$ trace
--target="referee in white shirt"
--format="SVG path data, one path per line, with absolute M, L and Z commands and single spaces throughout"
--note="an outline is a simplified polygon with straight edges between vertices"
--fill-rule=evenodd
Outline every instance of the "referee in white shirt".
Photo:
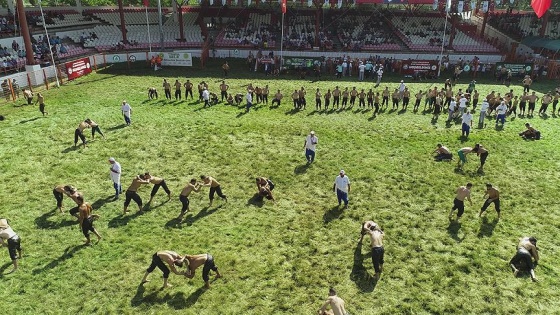
M 471 112 L 470 114 L 470 110 L 467 110 L 462 116 L 462 137 L 466 137 L 468 138 L 470 131 L 471 126 L 472 128 L 472 122 L 473 118 Z
M 318 139 L 314 131 L 311 131 L 309 135 L 306 137 L 304 145 L 306 160 L 307 158 L 307 163 L 309 164 L 313 162 L 315 157 L 316 146 L 318 142 Z
M 335 191 L 337 195 L 338 203 L 339 207 L 341 205 L 341 201 L 344 201 L 345 207 L 344 205 L 345 210 L 348 206 L 348 195 L 350 191 L 350 182 L 349 178 L 345 174 L 344 170 L 341 170 L 339 176 L 336 177 L 333 187 L 333 191 Z

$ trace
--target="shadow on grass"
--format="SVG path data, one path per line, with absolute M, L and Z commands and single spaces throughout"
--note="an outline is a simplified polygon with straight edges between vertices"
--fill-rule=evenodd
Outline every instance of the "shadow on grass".
M 488 221 L 487 217 L 483 217 L 482 220 L 477 237 L 481 238 L 485 237 L 488 237 L 492 236 L 494 230 L 499 220 L 496 218 L 491 221 Z
M 124 123 L 122 124 L 110 127 L 105 130 L 109 131 L 112 131 L 125 128 L 127 126 L 126 123 Z
M 77 146 L 71 145 L 73 146 L 68 147 L 60 152 L 64 154 L 65 154 L 70 152 L 78 150 L 80 147 L 81 146 Z
M 362 292 L 373 292 L 378 282 L 367 272 L 367 269 L 363 265 L 364 257 L 362 254 L 362 241 L 358 242 L 358 243 L 354 252 L 354 260 L 350 278 L 357 286 Z
M 198 300 L 206 290 L 204 287 L 202 287 L 193 292 L 189 297 L 185 297 L 184 292 L 177 292 L 173 295 L 167 293 L 163 296 L 158 296 L 158 294 L 161 290 L 161 289 L 144 296 L 145 291 L 144 284 L 140 284 L 137 289 L 135 296 L 131 300 L 131 307 L 138 307 L 143 305 L 143 304 L 148 306 L 158 304 L 166 304 L 170 307 L 176 310 L 187 308 L 192 306 L 197 303 Z
M 65 220 L 61 222 L 55 222 L 49 221 L 49 218 L 57 213 L 57 209 L 56 207 L 53 211 L 46 213 L 35 219 L 35 223 L 38 228 L 43 229 L 56 229 L 68 226 L 75 225 L 77 221 L 73 220 Z
M 102 208 L 105 204 L 110 202 L 114 200 L 114 196 L 110 196 L 105 198 L 99 199 L 93 203 L 92 202 L 91 206 L 93 210 L 98 210 Z
M 188 226 L 190 226 L 197 221 L 201 219 L 214 213 L 224 205 L 220 205 L 210 210 L 207 210 L 211 208 L 208 206 L 205 207 L 195 215 L 191 213 L 187 213 L 187 216 L 181 221 L 176 217 L 168 221 L 165 225 L 166 228 L 181 228 L 183 223 L 184 223 Z
M 372 121 L 376 119 L 377 115 L 375 114 L 373 115 L 367 119 L 369 120 L 367 121 Z
M 327 211 L 325 213 L 323 216 L 323 220 L 325 224 L 326 224 L 334 220 L 339 218 L 342 214 L 344 209 L 340 206 L 336 206 L 334 207 L 333 207 Z
M 35 121 L 41 118 L 42 117 L 37 117 L 33 118 L 20 121 L 19 124 L 22 124 Z
M 119 216 L 115 217 L 109 221 L 108 226 L 108 227 L 113 228 L 117 228 L 121 226 L 127 225 L 130 221 L 144 214 L 146 212 L 135 211 L 137 212 L 135 212 L 131 214 L 120 214 Z
M 458 233 L 461 227 L 461 223 L 457 221 L 453 220 L 452 221 L 451 220 L 447 229 L 448 233 L 452 239 L 453 239 L 457 242 L 461 242 L 464 240 L 465 236 L 464 235 L 461 239 L 458 235 Z
M 240 118 L 249 113 L 249 111 L 245 110 L 246 111 L 239 112 L 236 116 L 236 118 Z
M 146 204 L 144 207 L 144 210 L 153 210 L 158 208 L 168 203 L 171 199 L 166 199 L 164 202 L 160 203 L 159 204 L 155 206 L 151 206 L 151 204 L 147 203 Z
M 9 274 L 11 274 L 11 272 L 7 273 L 5 273 L 6 269 L 7 269 L 11 266 L 13 266 L 14 265 L 10 262 L 6 263 L 4 265 L 0 267 L 0 278 L 1 278 L 6 275 Z
M 264 198 L 257 193 L 255 193 L 247 202 L 247 206 L 251 205 L 259 207 L 262 207 L 264 204 Z
M 295 108 L 293 109 L 292 109 L 288 111 L 285 112 L 285 115 L 293 115 L 298 113 L 299 111 L 300 113 L 300 110 L 296 108 Z
M 311 165 L 312 164 L 307 163 L 306 164 L 300 165 L 295 167 L 294 172 L 294 174 L 300 175 L 305 173 Z
M 66 248 L 63 254 L 46 265 L 40 268 L 33 270 L 33 274 L 36 275 L 38 274 L 55 268 L 60 264 L 69 259 L 73 257 L 77 252 L 86 247 L 88 247 L 88 245 L 82 244 L 80 245 L 70 246 Z

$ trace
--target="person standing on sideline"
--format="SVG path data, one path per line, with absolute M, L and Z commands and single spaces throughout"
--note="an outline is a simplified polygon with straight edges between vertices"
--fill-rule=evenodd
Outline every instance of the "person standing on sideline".
M 131 122 L 131 117 L 132 109 L 130 105 L 125 101 L 127 100 L 123 100 L 122 104 L 121 109 L 126 125 L 130 126 Z
M 380 83 L 382 79 L 383 73 L 383 68 L 384 67 L 380 66 L 376 73 L 377 75 L 377 79 L 376 83 L 374 87 L 375 88 L 379 87 Z
M 467 161 L 466 156 L 466 154 L 470 153 L 474 150 L 473 149 L 472 147 L 465 147 L 458 150 L 458 154 L 459 158 L 457 168 L 462 169 L 462 168 Z
M 305 154 L 307 161 L 308 164 L 311 164 L 314 160 L 315 156 L 316 146 L 318 142 L 318 137 L 316 136 L 314 131 L 311 131 L 309 135 L 306 138 L 304 144 Z
M 161 186 L 168 196 L 168 200 L 171 199 L 171 193 L 164 179 L 159 177 L 152 176 L 148 171 L 144 175 L 144 179 L 148 180 L 151 184 L 154 184 L 150 197 L 150 198 L 147 204 L 151 204 L 152 201 L 154 197 L 158 191 Z
M 373 224 L 369 226 L 369 230 L 366 230 L 370 237 L 371 243 L 371 247 L 372 251 L 371 254 L 375 272 L 374 277 L 375 281 L 379 279 L 383 269 L 384 259 L 384 252 L 383 241 L 384 233 L 377 224 Z
M 203 102 L 204 100 L 204 106 L 202 107 L 210 107 L 209 101 L 210 99 L 210 93 L 206 87 L 203 87 L 202 96 Z
M 222 68 L 224 75 L 224 77 L 227 78 L 228 76 L 228 74 L 230 67 L 227 61 L 226 60 L 222 66 Z
M 79 211 L 78 221 L 83 234 L 86 238 L 85 245 L 90 245 L 91 241 L 89 232 L 93 232 L 97 236 L 98 242 L 101 240 L 101 237 L 93 225 L 93 221 L 100 217 L 99 215 L 90 213 L 92 212 L 92 208 L 90 204 L 85 202 L 84 201 L 82 196 L 78 196 L 78 201 L 80 202 Z
M 517 251 L 513 258 L 510 261 L 510 266 L 516 278 L 520 270 L 518 267 L 521 263 L 524 263 L 524 269 L 528 271 L 531 277 L 534 282 L 538 281 L 535 275 L 534 269 L 537 264 L 539 260 L 538 247 L 536 246 L 537 240 L 535 237 L 525 237 L 520 239 L 517 247 Z
M 43 116 L 48 115 L 48 112 L 46 111 L 45 110 L 44 95 L 43 97 L 42 93 L 38 93 L 37 95 L 37 99 L 35 103 L 36 105 L 38 102 L 39 106 L 39 109 Z
M 165 96 L 167 100 L 171 100 L 171 86 L 169 82 L 165 79 L 163 81 L 162 87 L 164 88 Z
M 339 176 L 336 177 L 335 180 L 333 187 L 333 191 L 337 193 L 338 206 L 342 205 L 341 204 L 341 201 L 344 201 L 344 209 L 348 209 L 348 195 L 350 191 L 350 182 L 349 177 L 345 175 L 345 171 L 344 170 L 340 170 Z
M 129 213 L 128 208 L 131 200 L 134 200 L 138 206 L 138 212 L 142 212 L 142 198 L 138 195 L 137 191 L 142 184 L 149 184 L 150 182 L 149 180 L 145 179 L 143 175 L 137 175 L 133 180 L 131 184 L 128 188 L 125 193 L 125 197 L 123 214 Z
M 479 215 L 480 218 L 485 211 L 486 211 L 490 204 L 494 203 L 495 207 L 495 209 L 498 215 L 498 219 L 500 219 L 501 215 L 500 210 L 500 198 L 499 200 L 500 195 L 499 190 L 491 185 L 492 184 L 488 183 L 486 185 L 486 191 L 483 197 L 484 199 L 487 195 L 488 196 L 481 209 Z
M 89 128 L 89 124 L 85 121 L 82 121 L 79 125 L 75 130 L 74 141 L 74 145 L 76 148 L 78 141 L 78 139 L 81 139 L 84 149 L 87 145 L 86 144 L 87 142 L 85 137 L 83 134 L 83 130 L 86 130 L 84 129 Z
M 246 112 L 250 112 L 249 111 L 252 105 L 252 93 L 249 91 L 247 91 L 246 98 Z
M 536 102 L 540 99 L 538 98 L 540 97 L 536 96 L 536 92 L 533 91 L 532 94 L 527 97 L 528 103 L 528 110 L 527 115 L 529 116 L 533 116 L 533 114 L 535 107 Z
M 92 130 L 92 140 L 94 139 L 95 135 L 96 132 L 100 134 L 103 138 L 105 138 L 104 135 L 101 130 L 98 124 L 90 119 L 88 118 L 84 121 L 90 126 Z
M 462 216 L 464 212 L 464 203 L 465 197 L 469 202 L 472 207 L 472 201 L 470 197 L 471 190 L 472 186 L 472 183 L 467 183 L 466 186 L 460 186 L 456 191 L 456 196 L 453 202 L 453 206 L 450 212 L 449 213 L 449 217 L 450 221 L 452 219 L 454 210 L 458 210 L 456 219 L 459 220 Z
M 483 146 L 479 144 L 475 144 L 474 148 L 471 151 L 477 153 L 477 156 L 480 156 L 480 166 L 478 170 L 478 172 L 483 172 L 483 167 L 489 154 L 488 150 L 486 150 Z
M 199 176 L 203 182 L 201 185 L 202 186 L 210 187 L 209 196 L 210 203 L 209 206 L 212 206 L 213 201 L 214 197 L 214 194 L 216 194 L 220 197 L 227 202 L 227 196 L 222 193 L 221 186 L 219 182 L 212 177 L 204 175 Z
M 224 99 L 227 99 L 227 92 L 229 88 L 229 85 L 224 82 L 226 81 L 222 81 L 222 82 L 219 87 L 220 87 L 221 95 L 221 101 L 224 102 Z
M 315 93 L 316 105 L 316 111 L 317 111 L 321 110 L 322 100 L 322 95 L 319 88 L 317 88 Z
M 470 110 L 467 110 L 462 116 L 462 137 L 468 138 L 470 131 L 471 126 L 472 128 L 472 122 L 473 118 L 471 112 L 470 114 Z
M 4 242 L 7 241 L 8 249 L 9 254 L 13 265 L 13 269 L 8 273 L 12 273 L 18 269 L 18 262 L 17 260 L 22 258 L 21 240 L 17 234 L 13 230 L 8 223 L 7 219 L 0 219 L 0 247 L 4 246 Z
M 337 296 L 337 293 L 334 288 L 329 288 L 329 296 L 322 306 L 318 311 L 318 315 L 348 315 L 345 308 L 345 304 L 344 300 Z M 329 305 L 332 309 L 329 311 L 326 310 Z
M 143 284 L 150 281 L 147 278 L 150 273 L 154 271 L 157 266 L 163 273 L 163 285 L 162 289 L 173 287 L 168 283 L 168 279 L 170 272 L 170 268 L 174 274 L 181 275 L 185 275 L 187 272 L 179 272 L 176 268 L 176 266 L 181 267 L 183 266 L 184 260 L 185 258 L 173 251 L 165 250 L 156 252 L 152 257 L 151 265 L 147 269 L 141 282 Z
M 177 78 L 174 84 L 175 88 L 175 95 L 174 93 L 175 100 L 181 100 L 181 93 L 182 95 L 181 89 L 182 85 Z
M 215 264 L 213 256 L 209 254 L 200 254 L 196 255 L 185 255 L 184 260 L 187 269 L 185 273 L 185 277 L 192 279 L 195 275 L 195 271 L 198 267 L 203 266 L 202 277 L 205 283 L 205 288 L 208 289 L 210 288 L 209 280 L 209 276 L 210 270 L 216 272 L 215 278 L 217 279 L 222 277 L 218 270 L 218 268 Z
M 113 186 L 115 190 L 115 195 L 114 200 L 118 200 L 119 199 L 119 195 L 122 191 L 121 182 L 121 167 L 120 163 L 115 160 L 115 158 L 111 157 L 108 160 L 111 165 L 110 170 L 110 176 L 113 183 Z
M 193 84 L 189 81 L 191 80 L 187 80 L 184 84 L 185 90 L 185 100 L 187 100 L 189 94 L 191 97 L 192 100 L 193 98 L 192 90 L 193 88 Z
M 452 155 L 448 148 L 440 143 L 439 144 L 438 142 L 437 147 L 433 152 L 438 154 L 435 157 L 434 155 L 434 160 L 438 162 L 446 160 L 450 160 L 452 159 Z
M 525 75 L 525 76 L 522 82 L 523 86 L 523 92 L 528 93 L 530 91 L 530 87 L 532 83 L 532 80 L 529 75 Z
M 275 102 L 277 104 L 276 107 L 279 107 L 282 99 L 283 97 L 283 95 L 280 90 L 278 90 L 274 97 L 274 98 L 271 103 L 271 106 L 274 106 Z
M 178 218 L 179 221 L 182 221 L 183 217 L 189 210 L 190 202 L 188 198 L 191 192 L 199 192 L 201 188 L 199 184 L 198 185 L 195 178 L 194 178 L 190 180 L 190 181 L 182 190 L 179 197 L 180 202 L 182 203 L 182 207 L 181 212 Z

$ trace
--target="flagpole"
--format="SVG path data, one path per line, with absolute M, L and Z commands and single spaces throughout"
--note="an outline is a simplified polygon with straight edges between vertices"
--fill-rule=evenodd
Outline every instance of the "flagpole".
M 448 8 L 446 8 L 445 17 L 444 29 L 443 34 L 441 50 L 439 58 L 438 74 L 436 75 L 439 77 L 441 73 L 441 69 L 443 53 L 445 44 L 446 34 L 446 30 L 448 19 L 448 15 L 449 11 Z
M 284 30 L 284 13 L 282 13 L 281 33 L 281 39 L 280 56 L 280 68 L 279 70 L 281 71 L 283 67 L 283 48 Z
M 51 55 L 51 59 L 53 67 L 53 69 L 57 85 L 57 87 L 60 87 L 60 85 L 56 66 L 54 58 L 54 56 L 50 42 L 50 40 L 47 29 L 43 11 L 41 3 L 41 0 L 38 1 L 38 2 L 42 19 L 45 32 L 45 36 L 47 41 L 49 51 Z
M 145 6 L 146 17 L 147 25 L 148 42 L 149 46 L 149 52 L 151 55 L 152 51 L 151 43 L 150 30 L 149 25 L 148 10 L 148 6 Z

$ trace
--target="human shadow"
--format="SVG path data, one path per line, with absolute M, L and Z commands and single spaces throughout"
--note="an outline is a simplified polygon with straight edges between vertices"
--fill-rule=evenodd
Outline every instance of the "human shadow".
M 197 303 L 198 299 L 207 291 L 205 287 L 201 287 L 194 291 L 184 302 L 184 306 L 182 307 L 190 307 Z M 175 309 L 181 308 L 176 306 L 183 306 L 173 303 L 168 303 L 168 305 L 169 305 Z M 173 302 L 173 299 L 172 301 L 169 302 Z
M 195 215 L 190 214 L 184 219 L 184 223 L 186 223 L 188 227 L 189 226 L 190 226 L 197 221 L 201 219 L 214 213 L 224 205 L 220 205 L 216 207 L 210 210 L 209 211 L 210 206 L 205 207 Z
M 306 164 L 299 165 L 295 167 L 294 172 L 294 174 L 300 175 L 305 173 L 309 168 L 311 165 L 310 163 L 306 163 Z
M 108 226 L 108 227 L 113 228 L 117 228 L 121 226 L 127 225 L 130 221 L 144 214 L 146 212 L 142 211 L 137 211 L 131 214 L 120 214 L 119 216 L 115 217 L 109 221 Z
M 263 207 L 264 203 L 264 198 L 257 193 L 255 193 L 247 202 L 247 206 L 251 205 L 259 207 Z
M 495 126 L 495 130 L 498 131 L 503 131 L 504 129 L 504 125 L 502 124 L 496 124 Z
M 309 116 L 310 116 L 320 113 L 320 112 L 316 110 L 313 110 L 306 115 Z
M 326 224 L 334 220 L 339 218 L 342 214 L 344 212 L 342 206 L 335 206 L 325 212 L 323 216 L 323 220 L 325 224 Z
M 434 116 L 436 117 L 432 117 L 431 122 L 432 126 L 433 125 L 437 124 L 439 117 L 440 116 Z
M 245 115 L 249 113 L 249 111 L 245 110 L 246 111 L 239 112 L 236 116 L 236 118 L 240 118 Z
M 54 222 L 49 220 L 50 217 L 55 215 L 57 210 L 57 208 L 55 208 L 55 209 L 40 216 L 35 219 L 35 223 L 38 228 L 43 229 L 56 229 L 76 224 L 76 221 L 70 220 L 64 220 L 60 222 Z
M 404 114 L 408 111 L 407 110 L 405 107 L 404 109 L 401 109 L 400 112 L 399 110 L 397 114 L 400 115 Z
M 63 254 L 46 265 L 40 268 L 33 270 L 33 274 L 36 275 L 43 272 L 56 268 L 58 265 L 71 258 L 79 251 L 84 248 L 88 246 L 89 245 L 82 244 L 80 245 L 69 246 L 65 249 Z
M 9 263 L 5 263 L 1 268 L 0 266 L 0 278 L 1 278 L 5 275 L 13 273 L 11 272 L 5 273 L 6 269 L 7 269 L 11 266 L 13 266 L 13 264 L 11 262 L 7 262 Z
M 93 203 L 92 202 L 91 206 L 93 210 L 97 210 L 103 207 L 105 204 L 110 202 L 114 200 L 114 196 L 110 196 L 108 197 L 99 199 Z
M 292 109 L 288 111 L 285 112 L 285 115 L 293 115 L 298 113 L 299 111 L 300 113 L 300 110 L 296 108 L 295 108 L 293 109 Z
M 18 123 L 21 124 L 22 124 L 35 121 L 41 118 L 42 117 L 34 117 L 34 118 L 23 120 Z
M 372 116 L 368 118 L 368 121 L 372 121 L 376 119 L 377 117 L 377 115 L 376 114 L 372 115 Z
M 79 150 L 79 148 L 82 146 L 77 146 L 71 145 L 73 146 L 68 147 L 60 152 L 64 154 L 74 151 Z
M 487 217 L 483 217 L 482 220 L 477 236 L 478 238 L 488 237 L 492 236 L 494 230 L 496 226 L 499 221 L 498 218 L 495 218 L 491 221 L 488 220 Z
M 145 204 L 143 209 L 146 210 L 153 210 L 158 208 L 168 203 L 171 199 L 166 199 L 166 200 L 154 206 L 148 203 Z
M 462 237 L 462 238 L 458 236 L 458 233 L 461 227 L 461 223 L 455 220 L 451 220 L 448 227 L 447 226 L 447 231 L 451 238 L 455 240 L 457 242 L 461 242 L 464 240 L 465 236 Z
M 112 131 L 125 128 L 128 125 L 125 123 L 122 124 L 110 127 L 106 129 L 108 131 Z
M 377 280 L 370 275 L 367 270 L 363 265 L 364 260 L 364 256 L 362 253 L 362 241 L 360 240 L 357 245 L 354 252 L 354 258 L 352 270 L 350 276 L 350 278 L 362 292 L 373 292 L 377 284 Z
M 468 137 L 466 136 L 461 135 L 461 137 L 460 135 L 457 139 L 462 143 L 464 143 L 468 141 Z

